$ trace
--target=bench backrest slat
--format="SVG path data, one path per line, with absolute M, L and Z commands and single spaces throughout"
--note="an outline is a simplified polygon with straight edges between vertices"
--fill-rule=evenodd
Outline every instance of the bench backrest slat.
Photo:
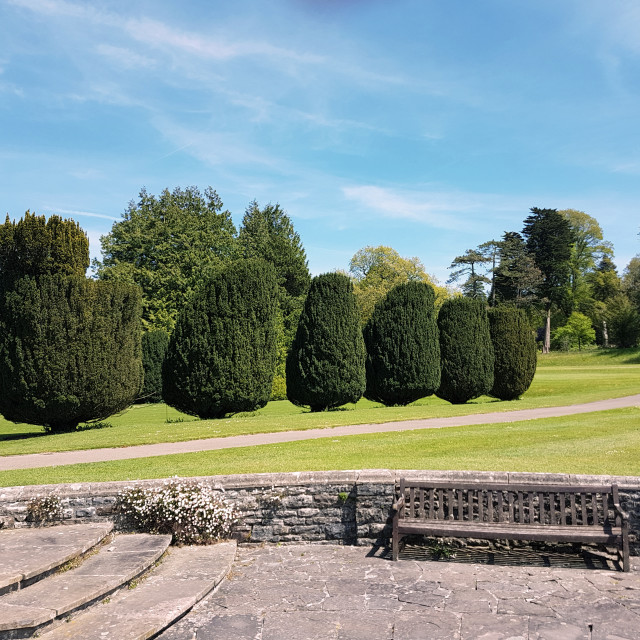
M 400 494 L 405 496 L 405 507 L 401 517 L 425 520 L 470 520 L 488 523 L 497 522 L 507 522 L 515 524 L 575 526 L 599 526 L 620 525 L 620 516 L 614 517 L 613 505 L 618 503 L 617 486 L 588 486 L 576 487 L 560 485 L 521 485 L 454 483 L 437 483 L 415 482 L 404 478 L 400 480 Z

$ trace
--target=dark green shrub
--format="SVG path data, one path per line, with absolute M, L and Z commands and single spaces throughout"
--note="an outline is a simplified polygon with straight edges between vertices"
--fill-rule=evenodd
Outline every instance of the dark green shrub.
M 365 389 L 365 351 L 360 324 L 360 319 L 351 281 L 343 274 L 329 273 L 318 276 L 313 279 L 302 311 L 293 343 L 286 362 L 287 398 L 296 406 L 309 406 L 313 412 L 340 406 L 360 399 Z
M 24 276 L 38 276 L 48 274 L 75 275 L 84 276 L 89 265 L 89 243 L 86 234 L 75 221 L 63 219 L 55 214 L 47 219 L 43 216 L 37 216 L 27 211 L 23 219 L 12 223 L 7 215 L 4 225 L 0 225 L 0 274 L 3 280 L 14 279 Z
M 435 292 L 430 285 L 423 282 L 409 282 L 395 286 L 376 306 L 365 328 L 363 334 L 367 353 L 365 398 L 388 405 L 404 405 L 434 393 L 440 385 L 440 353 L 436 313 L 434 308 Z
M 481 395 L 489 393 L 493 386 L 493 368 L 494 354 L 490 334 L 486 306 L 483 301 L 460 297 L 444 301 L 438 316 L 438 325 L 440 336 L 441 368 L 441 381 L 437 396 L 454 404 L 464 403 Z
M 231 413 L 254 410 L 263 407 L 270 397 L 276 359 L 276 325 L 278 288 L 274 267 L 262 260 L 252 259 L 234 262 L 215 273 L 195 292 L 182 309 L 171 337 L 162 371 L 163 385 L 163 399 L 170 405 L 184 412 L 204 418 L 220 418 Z
M 515 308 L 499 307 L 489 311 L 489 321 L 491 338 L 494 350 L 494 384 L 489 394 L 502 400 L 513 400 L 519 398 L 530 386 L 536 370 L 537 352 L 534 334 L 523 311 Z
M 146 332 L 142 336 L 142 361 L 144 372 L 144 382 L 139 402 L 143 402 L 154 403 L 162 401 L 162 364 L 164 360 L 168 346 L 169 340 L 168 334 L 163 329 L 156 329 Z
M 139 393 L 143 376 L 141 359 L 140 326 L 141 301 L 139 288 L 121 283 L 101 283 L 77 276 L 45 275 L 38 278 L 24 277 L 16 281 L 0 298 L 0 412 L 8 420 L 42 425 L 50 431 L 72 430 L 81 422 L 103 419 L 129 406 Z

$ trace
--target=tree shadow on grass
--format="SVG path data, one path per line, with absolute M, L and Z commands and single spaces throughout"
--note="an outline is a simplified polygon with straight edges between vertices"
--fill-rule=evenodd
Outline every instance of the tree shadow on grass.
M 13 433 L 9 434 L 0 434 L 0 442 L 6 442 L 24 440 L 52 435 L 58 435 L 61 433 L 69 434 L 74 433 L 81 433 L 92 430 L 108 428 L 112 428 L 114 425 L 105 421 L 97 421 L 99 422 L 84 423 L 80 424 L 74 429 L 67 431 L 54 433 L 44 430 L 40 432 Z
M 640 350 L 637 348 L 601 348 L 595 352 L 596 356 L 601 358 L 605 357 L 609 360 L 616 364 L 640 364 Z
M 48 435 L 45 431 L 41 432 L 20 433 L 8 434 L 0 434 L 0 442 L 7 442 L 11 441 L 24 440 L 32 438 L 36 438 Z

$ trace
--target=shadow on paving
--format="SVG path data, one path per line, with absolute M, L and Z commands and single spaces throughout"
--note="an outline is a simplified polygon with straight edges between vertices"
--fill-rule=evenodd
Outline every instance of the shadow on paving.
M 609 555 L 606 551 L 586 548 L 578 550 L 570 549 L 536 549 L 527 547 L 523 548 L 499 549 L 490 550 L 471 547 L 464 547 L 451 549 L 443 545 L 418 544 L 406 544 L 400 553 L 399 559 L 451 563 L 470 563 L 482 565 L 561 568 L 591 570 L 621 570 L 618 561 Z M 380 557 L 391 559 L 391 550 L 385 550 L 375 554 Z

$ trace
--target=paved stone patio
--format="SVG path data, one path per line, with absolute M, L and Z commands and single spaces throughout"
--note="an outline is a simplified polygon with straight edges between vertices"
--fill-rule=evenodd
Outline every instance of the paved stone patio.
M 370 548 L 323 545 L 240 547 L 231 573 L 218 589 L 175 626 L 160 636 L 164 640 L 296 640 L 341 638 L 355 640 L 487 639 L 614 640 L 640 639 L 640 558 L 632 558 L 632 571 L 626 574 L 607 568 L 607 562 L 596 557 L 586 561 L 580 556 L 552 555 L 517 550 L 504 557 L 484 551 L 461 552 L 454 562 L 427 560 L 424 549 L 408 547 L 399 563 Z

